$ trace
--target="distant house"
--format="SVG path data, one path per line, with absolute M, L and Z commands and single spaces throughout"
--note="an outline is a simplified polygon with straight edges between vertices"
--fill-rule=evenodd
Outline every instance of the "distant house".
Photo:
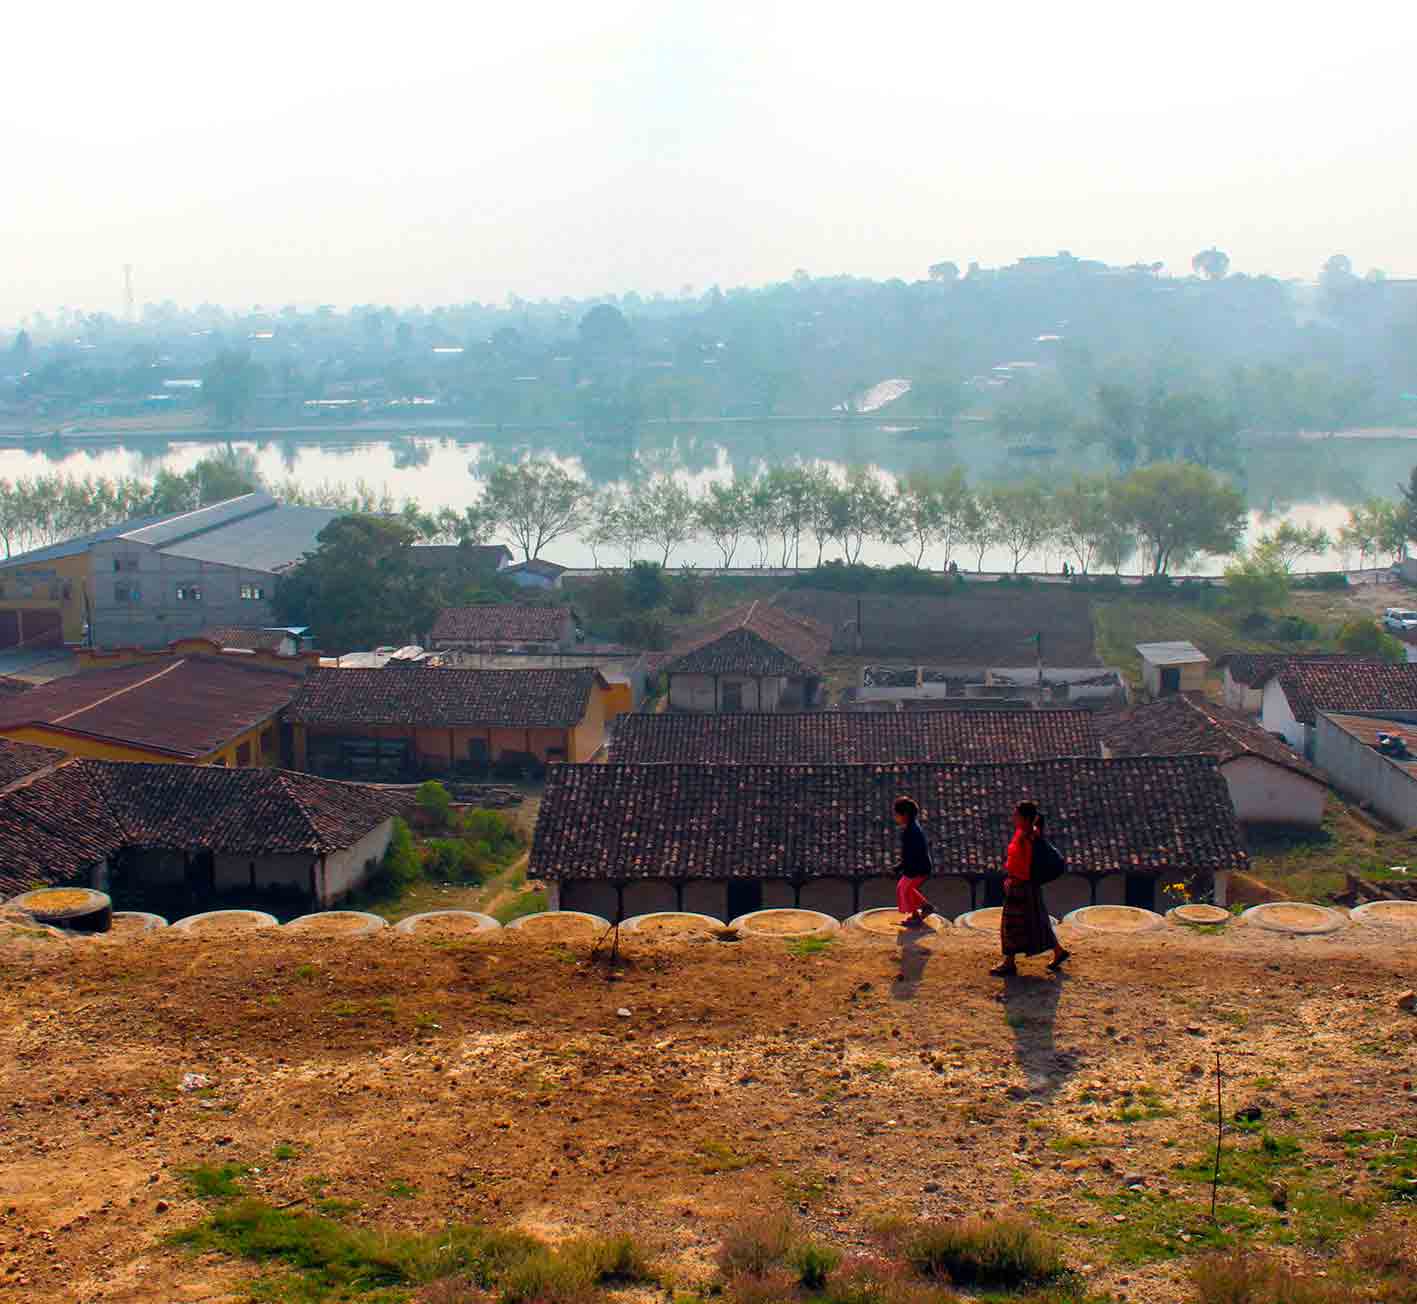
M 773 711 L 809 708 L 817 706 L 832 635 L 828 628 L 807 617 L 794 615 L 760 601 L 740 607 L 679 641 L 660 666 L 668 680 L 670 709 L 700 712 Z
M 1136 650 L 1142 661 L 1142 679 L 1145 693 L 1153 699 L 1177 693 L 1203 691 L 1210 662 L 1206 654 L 1189 641 L 1174 641 L 1137 644 Z
M 893 904 L 898 837 L 890 802 L 902 792 L 919 801 L 937 869 L 928 891 L 937 908 L 950 915 L 1000 900 L 1002 869 L 1017 800 L 1030 796 L 1049 814 L 1049 832 L 1069 862 L 1069 873 L 1047 890 L 1054 914 L 1090 903 L 1130 904 L 1154 909 L 1179 899 L 1172 885 L 1186 883 L 1191 894 L 1225 903 L 1229 874 L 1248 865 L 1228 791 L 1212 757 L 1188 757 L 1070 758 L 1006 765 L 898 764 L 563 765 L 549 771 L 527 873 L 550 884 L 558 905 L 613 917 L 678 908 L 726 918 L 764 907 L 801 906 L 843 917 L 857 910 Z
M 0 648 L 88 643 L 96 647 L 159 647 L 213 625 L 264 626 L 272 622 L 271 600 L 276 579 L 317 547 L 317 535 L 340 514 L 336 510 L 280 504 L 267 493 L 252 493 L 187 512 L 126 522 L 0 562 Z
M 1318 712 L 1337 712 L 1347 714 L 1377 714 L 1399 719 L 1417 720 L 1417 664 L 1394 665 L 1373 661 L 1306 661 L 1290 663 L 1270 675 L 1263 684 L 1261 721 L 1265 730 L 1282 736 L 1296 750 L 1312 758 Z
M 513 562 L 513 554 L 505 545 L 443 544 L 416 544 L 410 550 L 409 556 L 414 566 L 420 569 L 448 574 L 465 573 L 472 574 L 481 573 L 498 574 Z
M 740 714 L 638 713 L 618 720 L 610 750 L 613 761 L 625 763 L 741 764 L 949 762 L 962 763 L 1033 761 L 1051 757 L 1101 755 L 1093 714 L 1083 711 L 938 710 L 884 713 L 863 712 L 747 713 Z
M 1258 716 L 1262 710 L 1263 686 L 1268 679 L 1289 665 L 1302 661 L 1360 661 L 1364 658 L 1348 654 L 1230 653 L 1218 660 L 1215 667 L 1223 673 L 1223 701 L 1227 708 Z
M 433 651 L 469 651 L 483 653 L 553 653 L 573 649 L 576 641 L 576 620 L 570 607 L 520 604 L 488 604 L 475 606 L 447 608 L 440 612 L 431 630 L 430 645 Z
M 538 589 L 559 589 L 562 585 L 562 578 L 568 568 L 543 559 L 536 558 L 504 567 L 500 573 L 522 587 Z
M 280 761 L 279 715 L 299 689 L 300 677 L 286 671 L 219 656 L 183 656 L 88 671 L 51 681 L 14 697 L 0 699 L 0 737 L 57 748 L 71 755 L 102 759 L 184 762 L 223 766 L 270 766 Z
M 1328 789 L 1322 775 L 1309 762 L 1246 716 L 1189 695 L 1174 695 L 1098 717 L 1097 724 L 1107 756 L 1126 756 L 1206 754 L 1216 758 L 1231 795 L 1237 818 L 1242 824 L 1277 825 L 1317 828 L 1323 821 Z
M 1401 829 L 1417 828 L 1417 724 L 1371 715 L 1318 712 L 1314 734 L 1315 761 L 1343 793 Z
M 293 657 L 299 652 L 307 649 L 310 643 L 303 627 L 217 626 L 209 626 L 200 631 L 198 637 L 213 642 L 223 651 L 266 652 L 285 657 Z
M 594 668 L 510 670 L 391 666 L 383 669 L 317 669 L 306 678 L 284 716 L 291 728 L 294 768 L 323 774 L 398 779 L 461 771 L 481 772 L 493 766 L 539 768 L 553 761 L 588 761 L 604 743 L 609 685 Z
M 222 898 L 250 905 L 270 898 L 327 907 L 359 888 L 382 857 L 390 839 L 393 819 L 413 805 L 410 793 L 342 783 L 284 771 L 70 760 L 0 794 L 0 896 L 50 884 L 80 884 L 110 891 L 120 899 L 136 897 L 158 904 L 198 909 Z

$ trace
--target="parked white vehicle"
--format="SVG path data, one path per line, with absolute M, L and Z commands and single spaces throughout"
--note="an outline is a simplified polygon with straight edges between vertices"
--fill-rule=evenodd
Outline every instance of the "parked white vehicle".
M 1398 632 L 1404 632 L 1417 629 L 1417 610 L 1394 608 L 1389 608 L 1384 611 L 1383 623 L 1390 630 Z

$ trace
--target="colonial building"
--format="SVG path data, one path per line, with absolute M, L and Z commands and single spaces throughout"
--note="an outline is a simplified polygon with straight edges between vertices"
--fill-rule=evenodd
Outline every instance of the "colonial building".
M 669 704 L 672 710 L 716 712 L 799 710 L 819 705 L 825 660 L 831 645 L 831 630 L 808 617 L 792 615 L 766 603 L 754 602 L 738 608 L 678 642 L 660 667 L 669 684 Z
M 922 761 L 973 763 L 1029 761 L 1062 756 L 1100 756 L 1099 742 L 1092 714 L 1086 711 L 938 710 L 885 713 L 829 711 L 703 715 L 684 713 L 640 713 L 618 720 L 610 749 L 613 761 L 628 763 L 732 764 L 893 762 Z
M 593 668 L 526 670 L 461 669 L 393 665 L 380 670 L 318 668 L 306 678 L 284 716 L 290 725 L 294 768 L 323 774 L 378 777 L 392 780 L 463 771 L 480 772 L 494 766 L 536 769 L 554 761 L 588 761 L 604 743 L 609 685 Z
M 1312 758 L 1318 712 L 1372 714 L 1417 721 L 1417 664 L 1394 665 L 1375 661 L 1304 661 L 1290 663 L 1272 673 L 1263 684 L 1261 718 L 1264 729 L 1281 736 L 1295 749 Z
M 1069 873 L 1046 891 L 1053 914 L 1095 902 L 1162 908 L 1189 895 L 1225 903 L 1229 874 L 1248 864 L 1227 787 L 1211 756 L 1116 758 L 1068 758 L 1007 765 L 898 764 L 894 765 L 563 765 L 550 770 L 534 838 L 529 875 L 549 883 L 561 908 L 585 910 L 611 917 L 678 908 L 726 918 L 764 907 L 799 905 L 842 917 L 861 909 L 893 905 L 898 841 L 890 804 L 902 792 L 918 800 L 937 869 L 926 890 L 937 908 L 949 915 L 1001 900 L 1002 869 L 1018 800 L 1035 799 L 1047 815 L 1049 834 L 1069 862 Z
M 1237 818 L 1242 824 L 1277 825 L 1316 828 L 1323 822 L 1328 788 L 1323 776 L 1303 757 L 1242 714 L 1212 704 L 1191 695 L 1177 695 L 1100 716 L 1097 724 L 1107 756 L 1133 756 L 1202 754 L 1214 756 L 1229 790 Z
M 300 688 L 300 675 L 233 656 L 169 656 L 84 672 L 48 682 L 16 696 L 0 699 L 0 737 L 59 749 L 68 754 L 93 758 L 234 766 L 269 766 L 281 762 L 278 716 Z
M 0 648 L 87 643 L 97 647 L 160 646 L 213 625 L 270 625 L 275 579 L 317 548 L 317 535 L 340 514 L 336 510 L 280 504 L 267 493 L 252 493 L 188 512 L 131 521 L 10 558 L 0 565 Z
M 359 888 L 380 861 L 391 837 L 393 819 L 413 807 L 412 794 L 273 770 L 226 770 L 210 767 L 70 760 L 0 792 L 0 897 L 50 884 L 85 885 L 111 892 L 121 904 L 135 902 L 182 910 L 200 908 L 219 900 L 248 905 L 280 900 L 324 907 Z
M 552 653 L 570 651 L 576 644 L 576 626 L 573 612 L 569 607 L 507 603 L 448 608 L 440 612 L 431 630 L 430 645 L 433 652 L 462 651 L 481 653 Z

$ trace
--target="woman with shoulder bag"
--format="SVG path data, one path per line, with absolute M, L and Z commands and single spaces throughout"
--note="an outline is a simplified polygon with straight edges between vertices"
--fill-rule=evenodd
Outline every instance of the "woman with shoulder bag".
M 1007 852 L 1004 904 L 1001 921 L 1001 944 L 1004 960 L 989 972 L 995 976 L 1006 977 L 1017 973 L 1016 955 L 1032 956 L 1051 949 L 1054 955 L 1047 968 L 1057 971 L 1071 955 L 1057 940 L 1042 894 L 1041 885 L 1033 876 L 1035 853 L 1042 841 L 1043 819 L 1035 802 L 1025 800 L 1019 803 L 1015 813 L 1015 830 Z M 1053 858 L 1057 855 L 1047 843 Z

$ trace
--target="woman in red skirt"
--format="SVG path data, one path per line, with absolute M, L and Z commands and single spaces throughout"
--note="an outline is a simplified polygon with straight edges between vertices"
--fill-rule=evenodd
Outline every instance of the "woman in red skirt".
M 995 976 L 1009 976 L 1017 973 L 1016 955 L 1032 956 L 1051 949 L 1054 956 L 1047 967 L 1051 970 L 1060 969 L 1071 954 L 1058 943 L 1039 885 L 1031 880 L 1034 841 L 1042 834 L 1043 820 L 1034 801 L 1022 801 L 1016 808 L 1014 833 L 1007 852 L 1004 904 L 1001 921 L 1001 944 L 1004 960 L 989 972 Z

